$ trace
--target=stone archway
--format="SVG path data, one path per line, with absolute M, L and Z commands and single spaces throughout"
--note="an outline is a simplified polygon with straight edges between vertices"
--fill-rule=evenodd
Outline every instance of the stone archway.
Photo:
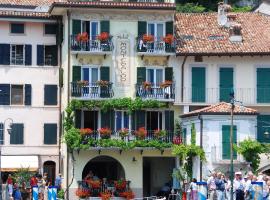
M 53 161 L 46 161 L 45 163 L 44 161 L 43 168 L 43 174 L 46 173 L 48 174 L 48 180 L 52 186 L 53 184 L 54 186 L 55 181 L 56 167 L 56 163 Z
M 123 167 L 119 161 L 112 157 L 108 156 L 97 156 L 89 161 L 85 166 L 82 172 L 82 181 L 86 175 L 91 171 L 93 172 L 94 176 L 96 176 L 100 179 L 105 178 L 108 180 L 114 180 L 125 179 L 125 172 Z

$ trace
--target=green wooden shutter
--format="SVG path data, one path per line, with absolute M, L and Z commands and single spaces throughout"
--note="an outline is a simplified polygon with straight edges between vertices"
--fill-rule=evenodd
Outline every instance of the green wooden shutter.
M 270 126 L 269 128 L 270 120 L 270 115 L 258 115 L 257 118 L 257 140 L 260 142 L 266 143 L 270 143 L 270 137 L 266 137 L 264 134 L 266 130 L 267 131 L 270 132 Z
M 145 21 L 138 21 L 138 37 L 142 36 L 147 33 L 147 22 Z
M 59 22 L 57 25 L 56 39 L 56 43 L 57 45 L 61 45 L 63 41 L 63 24 Z
M 220 68 L 220 74 L 219 72 L 220 80 L 220 101 L 230 102 L 229 101 L 230 99 L 229 95 L 231 91 L 233 88 L 233 68 Z
M 101 33 L 104 32 L 110 33 L 110 21 L 101 21 L 100 24 L 100 31 Z
M 81 110 L 75 110 L 75 127 L 78 128 L 82 128 L 81 125 Z
M 31 105 L 31 97 L 32 89 L 31 84 L 25 84 L 25 105 Z
M 52 45 L 52 49 L 51 47 L 52 53 L 52 66 L 57 66 L 58 64 L 58 46 L 56 45 Z
M 10 65 L 10 44 L 0 44 L 0 64 L 5 65 Z
M 25 45 L 25 65 L 32 65 L 32 45 Z
M 76 34 L 81 33 L 81 20 L 72 20 L 72 34 L 74 35 L 78 35 Z
M 165 70 L 165 80 L 172 81 L 173 79 L 173 68 L 171 67 L 166 67 Z
M 222 159 L 230 159 L 230 151 L 231 153 L 230 148 L 230 125 L 223 125 L 222 128 Z M 235 125 L 233 128 L 233 140 L 234 144 L 237 144 L 237 128 Z M 234 159 L 238 158 L 237 157 L 237 154 L 235 150 L 233 154 Z
M 182 141 L 185 145 L 186 144 L 187 136 L 187 129 L 185 128 L 183 128 Z
M 78 84 L 77 86 L 77 81 L 80 81 L 81 79 L 81 66 L 73 66 L 72 69 L 72 78 L 71 91 L 71 95 L 74 96 L 81 96 L 81 88 Z
M 64 69 L 63 68 L 59 68 L 59 87 L 62 88 L 63 87 L 63 83 L 64 79 L 63 81 L 64 75 Z
M 269 103 L 270 101 L 270 68 L 258 68 L 257 71 L 257 103 Z
M 114 126 L 115 120 L 114 122 L 115 116 L 115 112 L 112 110 L 110 110 L 106 112 L 101 112 L 101 127 L 103 128 L 107 127 L 111 129 L 112 130 L 114 130 Z
M 57 105 L 57 98 L 58 94 L 57 96 L 58 86 L 56 85 L 45 85 L 44 88 L 44 105 Z
M 110 68 L 108 67 L 102 66 L 104 67 L 100 67 L 100 80 L 106 81 L 110 81 Z M 106 98 L 110 97 L 110 93 L 109 89 L 110 89 L 109 87 L 111 86 L 104 86 L 102 87 L 101 85 L 100 90 L 100 97 L 105 98 Z
M 0 105 L 10 105 L 10 84 L 0 84 Z
M 135 128 L 136 130 L 141 127 L 145 127 L 146 129 L 145 116 L 145 111 L 141 110 L 137 111 L 135 113 Z
M 2 123 L 0 123 L 0 145 L 3 145 L 4 143 L 4 124 Z
M 57 144 L 57 124 L 44 124 L 44 144 Z
M 137 84 L 141 84 L 142 82 L 146 81 L 146 67 L 137 67 Z
M 168 21 L 170 22 L 166 22 L 166 36 L 168 34 L 172 34 L 173 36 L 173 21 Z
M 44 64 L 44 45 L 37 45 L 37 65 L 39 66 L 43 66 Z
M 168 132 L 173 132 L 174 130 L 174 111 L 165 111 L 165 130 L 170 131 Z
M 205 68 L 203 67 L 193 67 L 192 70 L 192 102 L 205 102 L 205 93 L 206 89 L 205 87 L 206 83 L 205 78 Z
M 10 144 L 23 144 L 24 142 L 24 125 L 22 124 L 17 123 L 13 123 L 11 127 L 10 142 Z

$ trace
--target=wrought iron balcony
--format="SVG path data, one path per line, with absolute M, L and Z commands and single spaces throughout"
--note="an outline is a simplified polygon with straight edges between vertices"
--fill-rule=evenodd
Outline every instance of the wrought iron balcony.
M 97 83 L 90 83 L 82 81 L 77 81 L 79 82 L 72 82 L 71 85 L 71 95 L 74 97 L 79 97 L 89 99 L 108 98 L 110 98 L 114 96 L 114 93 L 112 87 L 113 83 L 109 82 L 103 83 L 95 82 Z
M 165 84 L 167 83 L 165 82 L 160 84 L 152 83 L 147 83 L 146 82 L 139 84 L 137 82 L 136 87 L 136 95 L 144 99 L 155 99 L 169 101 L 174 101 L 175 97 L 175 86 L 173 82 Z
M 175 43 L 174 41 L 170 42 L 171 43 L 166 42 L 160 38 L 152 37 L 147 39 L 142 36 L 141 36 L 137 38 L 137 51 L 142 54 L 158 55 L 163 54 L 167 55 L 168 54 L 173 54 L 175 51 Z
M 78 52 L 83 52 L 88 53 L 86 52 L 93 53 L 104 53 L 112 51 L 113 47 L 113 42 L 112 44 L 111 38 L 106 41 L 103 41 L 103 42 L 97 39 L 85 39 L 84 41 L 78 40 L 77 35 L 72 35 L 71 38 L 71 51 Z

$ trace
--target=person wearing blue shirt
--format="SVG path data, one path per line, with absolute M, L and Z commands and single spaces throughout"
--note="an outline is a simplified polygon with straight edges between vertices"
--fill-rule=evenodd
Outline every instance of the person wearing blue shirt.
M 217 200 L 225 200 L 225 194 L 224 196 L 225 187 L 225 183 L 223 178 L 222 180 L 222 174 L 223 173 L 219 172 L 218 171 L 217 176 L 215 180 L 216 190 L 217 196 Z

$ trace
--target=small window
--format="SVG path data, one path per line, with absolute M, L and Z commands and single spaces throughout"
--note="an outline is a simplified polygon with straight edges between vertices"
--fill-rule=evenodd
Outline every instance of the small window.
M 50 35 L 55 35 L 57 30 L 57 24 L 45 24 L 44 27 L 45 31 L 44 32 L 47 36 L 47 34 Z
M 44 105 L 57 105 L 57 89 L 58 91 L 57 85 L 45 85 L 44 90 Z
M 24 45 L 11 45 L 11 65 L 24 65 Z
M 44 144 L 53 145 L 53 144 L 57 144 L 57 124 L 44 124 Z
M 24 95 L 23 88 L 24 90 L 23 85 L 11 85 L 11 105 L 23 105 L 23 101 L 24 103 L 23 98 L 24 100 L 23 95 L 24 97 L 23 93 Z
M 10 32 L 13 34 L 24 34 L 25 28 L 23 23 L 11 23 Z
M 19 124 L 13 123 L 11 129 L 10 140 L 10 144 L 24 144 L 24 124 Z
M 0 145 L 3 145 L 4 143 L 4 127 L 3 123 L 0 123 Z
M 45 65 L 48 66 L 57 66 L 57 58 L 58 60 L 57 54 L 57 50 L 58 50 L 56 45 L 51 45 L 53 46 L 45 46 L 44 50 L 45 50 L 44 56 L 46 57 L 44 57 L 45 61 Z

